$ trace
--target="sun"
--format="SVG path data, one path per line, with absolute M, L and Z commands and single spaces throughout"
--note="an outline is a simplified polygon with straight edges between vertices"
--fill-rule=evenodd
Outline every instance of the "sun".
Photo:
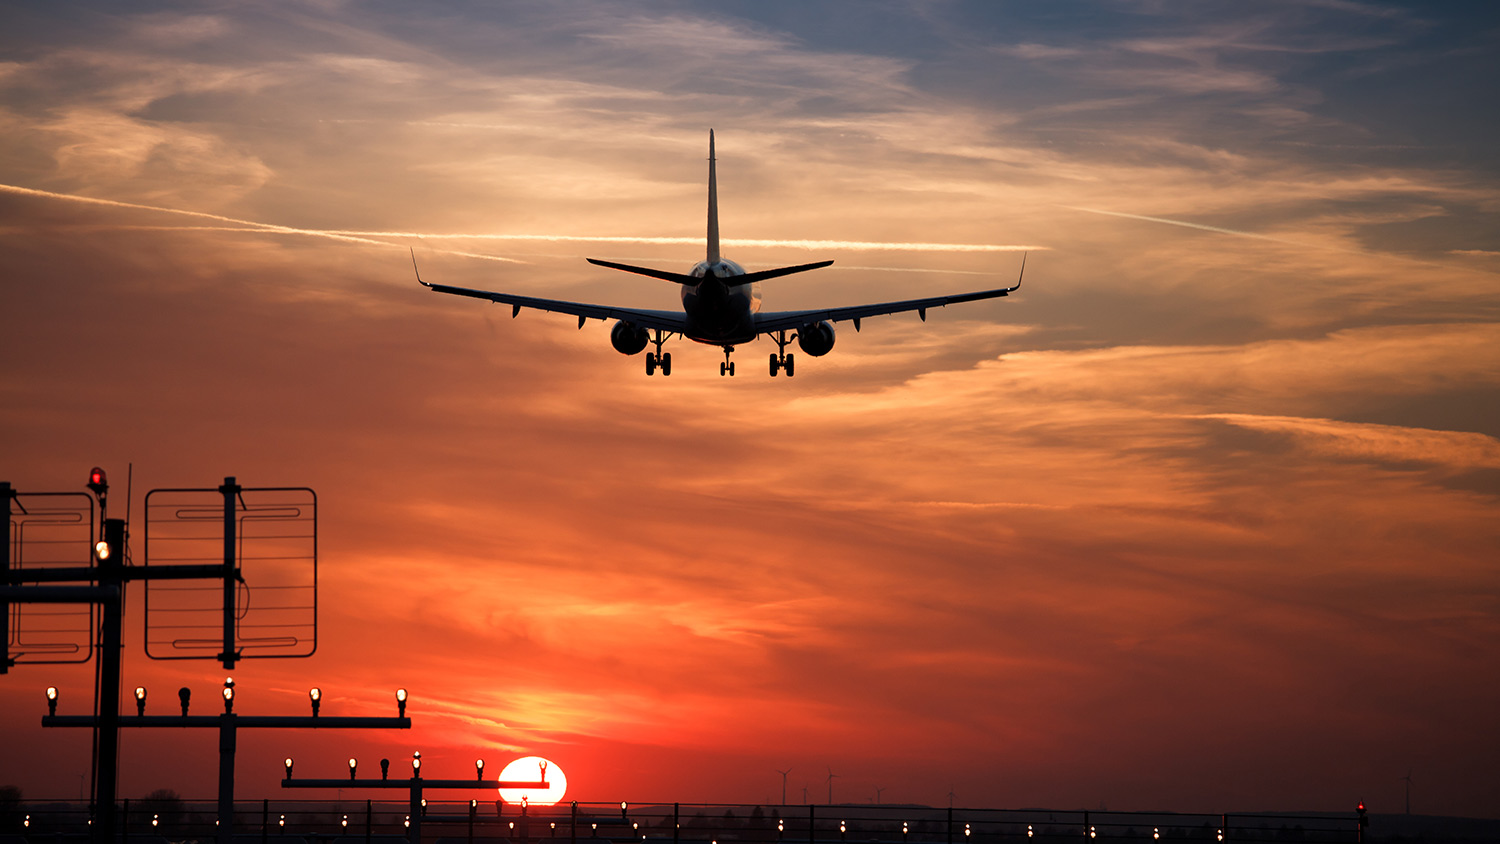
M 518 758 L 506 765 L 499 777 L 500 782 L 532 782 L 544 780 L 549 784 L 547 788 L 499 788 L 500 797 L 507 803 L 520 804 L 525 798 L 526 804 L 534 806 L 549 806 L 558 803 L 566 792 L 567 780 L 561 769 L 549 760 L 536 756 Z

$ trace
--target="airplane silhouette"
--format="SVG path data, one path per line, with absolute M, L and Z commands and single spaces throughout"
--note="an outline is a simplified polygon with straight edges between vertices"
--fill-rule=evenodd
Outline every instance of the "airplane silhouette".
M 435 292 L 465 296 L 511 305 L 513 318 L 523 307 L 578 316 L 580 329 L 588 319 L 617 320 L 610 333 L 611 345 L 622 354 L 635 355 L 652 343 L 656 351 L 646 353 L 646 375 L 672 373 L 671 353 L 662 353 L 662 344 L 674 334 L 707 345 L 721 346 L 725 355 L 720 374 L 734 376 L 734 363 L 729 359 L 735 347 L 767 334 L 779 347 L 768 359 L 771 377 L 784 370 L 788 377 L 794 376 L 794 356 L 785 350 L 794 339 L 804 353 L 818 358 L 832 350 L 835 341 L 834 322 L 850 321 L 858 332 L 863 318 L 916 310 L 924 322 L 929 308 L 1007 296 L 1019 288 L 1021 279 L 1012 287 L 917 299 L 814 310 L 760 312 L 762 298 L 758 282 L 831 265 L 830 260 L 747 273 L 742 266 L 721 256 L 720 246 L 713 130 L 710 130 L 707 238 L 707 256 L 685 274 L 589 258 L 591 264 L 679 283 L 683 312 L 638 309 L 541 298 L 428 283 L 417 276 L 419 283 Z M 1020 270 L 1024 276 L 1025 255 Z

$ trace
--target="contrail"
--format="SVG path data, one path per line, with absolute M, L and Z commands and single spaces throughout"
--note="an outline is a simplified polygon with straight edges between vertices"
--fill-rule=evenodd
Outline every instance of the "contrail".
M 5 184 L 0 184 L 0 191 L 29 196 L 70 201 L 79 203 L 183 215 L 229 223 L 246 228 L 228 228 L 227 231 L 246 231 L 326 238 L 339 241 L 390 247 L 400 246 L 359 234 L 300 228 L 240 219 L 204 212 L 149 205 L 40 190 Z M 525 264 L 529 262 L 496 256 L 450 250 L 439 250 L 451 254 L 501 262 Z M 187 230 L 209 228 L 205 227 L 179 227 Z
M 839 250 L 990 252 L 1043 251 L 1050 247 L 1030 245 L 911 242 L 883 242 L 823 240 L 742 239 L 724 238 L 721 243 L 730 246 L 761 247 L 780 247 L 810 250 L 824 249 Z M 331 230 L 330 234 L 357 237 L 412 237 L 428 239 L 474 239 L 485 240 L 619 243 L 634 243 L 656 245 L 702 245 L 701 237 L 601 236 L 544 234 L 482 234 Z
M 492 234 L 308 229 L 241 219 L 205 212 L 127 202 L 0 184 L 0 191 L 80 203 L 182 215 L 232 224 L 228 227 L 175 227 L 181 230 L 224 230 L 297 235 L 379 246 L 399 246 L 379 238 L 396 238 L 430 240 L 464 240 L 568 242 L 667 245 L 699 245 L 703 240 L 695 237 L 601 236 L 549 234 Z M 723 243 L 730 246 L 791 248 L 805 250 L 968 252 L 986 253 L 1044 251 L 1050 247 L 1035 245 L 916 242 L 884 242 L 833 240 L 773 239 L 725 239 Z M 510 263 L 529 263 L 516 259 L 455 250 L 442 249 L 444 253 Z
M 1165 218 L 1074 206 L 1059 206 L 1065 208 L 1090 213 L 1160 223 L 1237 236 L 1305 246 L 1310 244 L 1261 234 Z

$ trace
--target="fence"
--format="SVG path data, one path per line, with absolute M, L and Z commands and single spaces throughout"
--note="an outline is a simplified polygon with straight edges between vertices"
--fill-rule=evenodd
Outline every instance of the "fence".
M 1354 815 L 1207 814 L 946 808 L 894 805 L 791 805 L 583 803 L 524 808 L 498 801 L 426 800 L 421 825 L 424 842 L 500 844 L 667 842 L 686 844 L 966 844 L 1098 844 L 1123 841 L 1213 844 L 1224 842 L 1355 843 L 1359 837 Z M 406 802 L 358 800 L 264 801 L 235 803 L 235 839 L 246 844 L 375 844 L 394 844 L 410 837 Z M 147 799 L 122 802 L 121 836 L 128 844 L 209 841 L 216 837 L 216 803 Z M 18 835 L 28 844 L 74 844 L 85 840 L 91 822 L 87 807 L 76 803 L 26 801 L 0 808 L 0 844 Z

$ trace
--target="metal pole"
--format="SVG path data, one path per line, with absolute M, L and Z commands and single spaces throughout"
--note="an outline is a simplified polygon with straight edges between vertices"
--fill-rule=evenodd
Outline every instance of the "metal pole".
M 953 807 L 950 805 L 947 810 L 947 844 L 953 844 L 954 825 L 953 824 Z
M 262 821 L 261 838 L 262 844 L 266 844 L 268 835 L 269 817 L 269 802 L 268 798 L 263 798 L 262 815 Z
M 680 804 L 674 802 L 673 819 L 673 844 L 678 844 L 680 829 Z
M 412 777 L 411 784 L 409 811 L 410 824 L 408 840 L 412 844 L 420 844 L 421 838 L 421 816 L 422 784 L 420 778 Z
M 236 582 L 235 578 L 236 542 L 236 498 L 241 489 L 234 476 L 228 476 L 219 490 L 224 495 L 224 525 L 223 536 L 224 546 L 223 621 L 223 651 L 220 656 L 224 669 L 233 669 L 237 659 L 235 648 Z
M 220 754 L 218 800 L 218 828 L 216 837 L 219 844 L 232 844 L 234 804 L 234 767 L 237 738 L 237 716 L 230 712 L 220 716 Z
M 372 823 L 373 819 L 372 806 L 372 800 L 367 798 L 365 833 L 365 838 L 366 844 L 370 844 L 372 832 Z
M 4 501 L 4 511 L 3 527 L 0 527 L 0 584 L 8 584 L 11 565 L 10 554 L 10 520 L 12 489 L 9 482 L 0 482 L 0 500 Z M 12 662 L 9 653 L 10 621 L 10 601 L 6 598 L 0 597 L 0 674 L 6 674 Z
M 100 640 L 98 775 L 96 780 L 95 801 L 97 816 L 94 839 L 97 844 L 113 844 L 116 827 L 116 800 L 119 747 L 119 716 L 122 651 L 122 594 L 116 594 L 112 599 L 103 600 Z M 104 540 L 112 551 L 99 565 L 99 582 L 101 586 L 112 586 L 123 593 L 123 561 L 125 524 L 123 519 L 107 519 L 104 523 Z
M 570 812 L 570 844 L 576 844 L 577 840 L 577 812 L 578 808 L 577 801 L 572 801 Z
M 808 808 L 809 810 L 809 840 L 810 844 L 816 844 L 815 827 L 815 806 L 809 802 Z

